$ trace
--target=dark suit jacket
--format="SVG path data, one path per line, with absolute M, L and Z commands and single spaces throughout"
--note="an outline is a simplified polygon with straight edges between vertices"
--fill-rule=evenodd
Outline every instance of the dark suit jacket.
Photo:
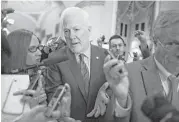
M 88 96 L 85 96 L 84 82 L 81 73 L 80 69 L 76 61 L 75 55 L 69 50 L 67 50 L 67 54 L 69 58 L 69 60 L 50 66 L 47 71 L 47 76 L 45 77 L 46 85 L 46 90 L 48 102 L 50 100 L 57 87 L 62 84 L 67 83 L 70 85 L 71 89 L 71 94 L 72 98 L 71 105 L 71 117 L 77 120 L 81 120 L 85 122 L 107 122 L 112 121 L 116 122 L 118 118 L 113 117 L 113 115 L 114 109 L 112 104 L 108 105 L 107 111 L 105 115 L 97 118 L 98 119 L 92 118 L 88 118 L 86 117 L 89 112 L 91 112 L 94 107 L 97 95 L 99 89 L 106 81 L 105 76 L 103 72 L 103 68 L 104 60 L 106 56 L 103 49 L 93 45 L 91 45 L 91 50 L 90 79 L 89 91 Z
M 131 111 L 132 111 L 131 116 L 131 122 L 150 122 L 148 118 L 144 116 L 141 110 L 141 106 L 145 98 L 159 92 L 163 92 L 163 87 L 161 83 L 161 82 L 154 59 L 153 55 L 152 57 L 151 55 L 149 58 L 139 61 L 134 62 L 127 65 L 127 69 L 129 74 L 130 85 L 130 89 L 132 92 L 133 107 Z

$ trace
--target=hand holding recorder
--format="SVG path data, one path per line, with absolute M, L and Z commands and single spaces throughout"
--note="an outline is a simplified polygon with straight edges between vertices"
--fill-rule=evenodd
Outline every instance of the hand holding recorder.
M 40 104 L 46 104 L 46 101 L 47 97 L 45 92 L 43 88 L 42 81 L 43 80 L 41 80 L 43 76 L 41 75 L 40 74 L 39 79 L 36 79 L 33 83 L 27 90 L 23 90 L 15 92 L 14 95 L 23 95 L 23 98 L 21 100 L 22 102 L 26 102 L 29 103 L 30 107 L 31 108 L 32 108 Z
M 122 103 L 126 103 L 129 89 L 129 86 L 128 73 L 123 62 L 119 60 L 118 60 L 114 57 L 110 51 L 109 52 L 108 50 L 109 54 L 105 59 L 103 68 L 105 75 L 106 79 L 108 82 L 110 87 L 113 91 L 114 94 L 118 100 L 118 101 L 122 101 Z M 125 107 L 125 104 L 124 105 Z
M 106 92 L 107 88 L 109 87 L 109 83 L 107 82 L 105 82 L 101 87 L 98 92 L 97 97 L 95 103 L 94 109 L 89 113 L 88 112 L 87 117 L 92 117 L 94 116 L 96 118 L 100 116 L 103 116 L 105 114 L 107 107 L 108 102 L 109 104 L 110 99 L 107 93 Z
M 47 110 L 45 113 L 46 116 L 49 117 L 59 119 L 61 119 L 65 117 L 69 117 L 70 116 L 71 100 L 71 90 L 69 85 L 67 84 L 63 85 L 65 86 L 60 85 L 56 90 L 48 105 Z
M 59 121 L 66 122 L 81 122 L 80 120 L 76 120 L 70 117 L 71 109 L 70 111 L 71 107 L 71 90 L 69 84 L 66 83 L 64 86 L 60 85 L 56 90 L 52 98 L 47 107 L 47 109 L 44 114 L 45 114 L 46 117 L 50 119 L 55 119 Z

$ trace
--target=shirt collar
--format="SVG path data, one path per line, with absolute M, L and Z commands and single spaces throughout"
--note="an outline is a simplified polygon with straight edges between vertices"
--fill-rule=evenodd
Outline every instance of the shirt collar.
M 90 58 L 91 50 L 91 45 L 89 45 L 88 49 L 82 53 L 88 58 Z
M 165 69 L 160 62 L 156 60 L 155 56 L 154 55 L 154 59 L 157 67 L 159 71 L 160 77 L 161 75 L 161 80 L 164 81 L 166 81 L 169 76 L 172 75 L 172 74 Z
M 86 55 L 84 56 L 87 57 L 89 59 L 90 59 L 91 51 L 91 43 L 88 48 L 88 49 L 81 53 L 82 54 Z M 77 57 L 81 54 L 75 54 L 76 58 Z

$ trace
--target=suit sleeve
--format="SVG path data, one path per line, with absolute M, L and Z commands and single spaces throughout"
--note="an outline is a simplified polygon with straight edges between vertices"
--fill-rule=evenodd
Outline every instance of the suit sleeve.
M 110 96 L 111 99 L 107 106 L 106 115 L 107 119 L 105 120 L 112 122 L 130 122 L 130 110 L 132 109 L 127 110 L 127 113 L 126 111 L 122 108 L 120 107 L 119 109 L 119 106 L 116 106 L 116 100 L 114 94 L 111 95 L 113 96 Z M 119 110 L 117 111 L 121 113 L 117 113 L 116 114 L 116 110 Z M 118 116 L 117 114 L 122 114 Z M 124 113 L 123 113 L 124 111 L 126 112 Z
M 126 108 L 121 107 L 121 106 L 118 102 L 116 98 L 115 97 L 115 102 L 114 100 L 115 103 L 114 102 L 115 105 L 115 111 L 114 112 L 116 117 L 127 117 L 130 113 L 132 105 L 132 101 L 130 95 L 128 94 L 128 95 L 127 101 Z
M 53 64 L 55 65 L 49 65 L 51 66 L 47 67 L 46 75 L 44 76 L 45 84 L 45 90 L 47 97 L 47 102 L 49 103 L 58 86 L 63 84 L 61 76 L 60 68 L 59 70 L 58 64 Z

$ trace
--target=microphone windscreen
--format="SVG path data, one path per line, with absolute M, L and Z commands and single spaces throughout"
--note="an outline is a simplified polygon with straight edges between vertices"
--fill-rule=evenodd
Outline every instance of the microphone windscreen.
M 154 122 L 158 122 L 162 120 L 169 112 L 173 112 L 177 110 L 168 102 L 168 100 L 162 95 L 164 94 L 159 93 L 157 94 L 156 94 L 152 96 L 146 98 L 143 103 L 141 107 L 141 109 L 144 115 Z
M 15 10 L 11 8 L 4 8 L 6 9 L 2 9 L 1 12 L 4 13 L 9 14 L 14 12 Z
M 43 65 L 49 65 L 58 63 L 68 60 L 68 57 L 66 53 L 67 47 L 65 47 L 63 48 L 51 53 L 50 54 L 48 58 L 41 61 L 45 64 Z

